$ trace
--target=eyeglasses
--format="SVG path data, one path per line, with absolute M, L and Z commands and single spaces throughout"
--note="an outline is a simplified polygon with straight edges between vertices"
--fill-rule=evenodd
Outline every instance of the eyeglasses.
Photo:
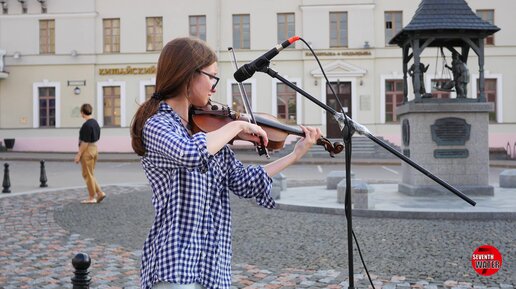
M 212 88 L 210 89 L 214 90 L 220 79 L 220 78 L 216 76 L 209 73 L 205 72 L 201 70 L 198 70 L 198 72 L 203 74 L 209 77 L 209 78 L 212 83 Z

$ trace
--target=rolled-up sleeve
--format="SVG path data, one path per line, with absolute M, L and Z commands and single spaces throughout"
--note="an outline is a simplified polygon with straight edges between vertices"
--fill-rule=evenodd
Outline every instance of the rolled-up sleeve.
M 258 205 L 267 208 L 275 208 L 275 202 L 271 196 L 272 180 L 267 174 L 262 166 L 256 165 L 251 165 L 246 167 L 231 154 L 230 157 L 231 158 L 228 178 L 229 188 L 235 195 L 245 198 L 255 198 Z
M 158 162 L 159 166 L 170 168 L 182 168 L 193 169 L 197 168 L 203 171 L 207 171 L 208 159 L 211 156 L 207 149 L 206 133 L 201 132 L 197 133 L 190 137 L 186 136 L 176 129 L 177 128 L 163 120 L 156 119 L 152 119 L 146 123 L 144 130 L 144 140 L 146 151 L 150 154 L 158 154 L 164 157 L 164 161 Z

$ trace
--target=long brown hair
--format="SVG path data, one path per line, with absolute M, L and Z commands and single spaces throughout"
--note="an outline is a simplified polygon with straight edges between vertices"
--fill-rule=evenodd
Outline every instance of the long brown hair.
M 145 153 L 145 149 L 143 141 L 143 128 L 148 118 L 157 113 L 160 101 L 175 97 L 181 93 L 189 83 L 196 71 L 212 64 L 217 61 L 216 53 L 203 41 L 198 39 L 185 37 L 187 38 L 177 38 L 167 43 L 161 52 L 157 66 L 156 85 L 154 95 L 140 106 L 133 118 L 131 126 L 131 143 L 134 151 L 142 157 Z

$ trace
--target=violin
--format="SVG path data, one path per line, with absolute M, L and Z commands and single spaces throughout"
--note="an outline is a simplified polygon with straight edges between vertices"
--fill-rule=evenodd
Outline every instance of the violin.
M 210 132 L 218 129 L 230 122 L 239 120 L 246 121 L 250 119 L 249 115 L 232 110 L 230 107 L 220 104 L 214 104 L 210 101 L 207 106 L 201 108 L 195 107 L 191 107 L 189 113 L 189 118 L 193 133 L 202 132 Z M 305 135 L 301 128 L 297 126 L 287 125 L 280 122 L 277 118 L 272 115 L 264 113 L 253 113 L 255 117 L 257 124 L 267 133 L 268 141 L 267 149 L 276 150 L 283 148 L 286 139 L 289 134 L 305 137 Z M 321 137 L 317 140 L 316 144 L 324 147 L 327 152 L 333 157 L 344 149 L 344 145 L 340 142 L 331 143 L 327 138 Z

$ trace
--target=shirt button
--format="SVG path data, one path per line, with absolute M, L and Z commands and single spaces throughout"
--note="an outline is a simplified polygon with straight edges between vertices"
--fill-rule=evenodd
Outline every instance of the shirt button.
M 182 151 L 179 153 L 182 158 L 184 156 L 184 152 Z
M 206 230 L 205 228 L 203 232 L 205 236 L 207 236 L 209 232 L 207 229 Z
M 201 252 L 201 258 L 205 259 L 204 258 L 206 257 L 206 253 L 205 252 Z

